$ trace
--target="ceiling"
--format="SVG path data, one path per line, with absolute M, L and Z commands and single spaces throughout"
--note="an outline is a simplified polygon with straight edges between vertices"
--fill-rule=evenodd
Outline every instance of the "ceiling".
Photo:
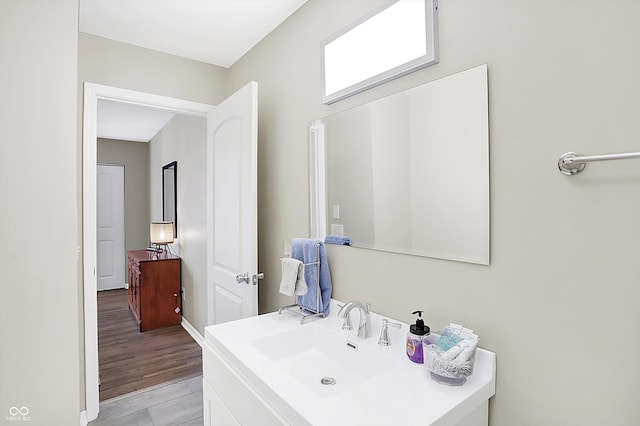
M 142 47 L 225 67 L 229 67 L 306 2 L 306 0 L 80 0 L 79 31 Z
M 80 0 L 79 31 L 121 42 L 228 68 L 304 4 L 308 0 Z M 174 114 L 115 102 L 100 101 L 98 111 L 98 137 L 103 138 L 148 142 L 166 123 Z
M 101 138 L 132 141 L 139 142 L 149 142 L 167 123 L 175 114 L 172 112 L 133 105 L 125 103 L 105 100 L 99 100 L 97 114 L 97 137 Z

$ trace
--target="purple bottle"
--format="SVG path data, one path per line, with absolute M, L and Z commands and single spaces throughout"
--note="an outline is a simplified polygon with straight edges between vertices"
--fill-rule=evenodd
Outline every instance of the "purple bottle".
M 423 344 L 429 344 L 427 337 L 430 332 L 430 328 L 424 324 L 423 320 L 421 317 L 423 311 L 417 310 L 411 314 L 418 314 L 418 318 L 416 319 L 416 323 L 410 326 L 410 330 L 407 334 L 406 343 L 406 353 L 410 360 L 419 364 L 424 364 L 423 353 Z

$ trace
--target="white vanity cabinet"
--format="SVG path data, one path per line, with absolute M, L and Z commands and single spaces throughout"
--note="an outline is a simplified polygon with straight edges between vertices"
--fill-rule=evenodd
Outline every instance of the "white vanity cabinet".
M 223 359 L 217 351 L 213 349 L 206 341 L 203 346 L 203 376 L 204 422 L 205 426 L 248 425 L 272 426 L 289 424 L 274 411 L 271 407 L 237 371 Z
M 203 348 L 203 389 L 205 426 L 234 425 L 252 426 L 293 425 L 297 426 L 378 425 L 486 426 L 488 422 L 488 401 L 495 393 L 495 354 L 480 348 L 476 351 L 474 372 L 463 386 L 449 386 L 434 382 L 423 365 L 415 364 L 406 358 L 404 339 L 409 325 L 403 324 L 400 330 L 390 329 L 391 346 L 377 345 L 383 317 L 371 312 L 373 338 L 359 339 L 354 331 L 341 331 L 342 320 L 337 317 L 337 301 L 332 300 L 329 317 L 301 324 L 298 316 L 285 312 L 281 315 L 274 313 L 206 327 Z M 335 384 L 327 385 L 326 378 L 334 379 Z

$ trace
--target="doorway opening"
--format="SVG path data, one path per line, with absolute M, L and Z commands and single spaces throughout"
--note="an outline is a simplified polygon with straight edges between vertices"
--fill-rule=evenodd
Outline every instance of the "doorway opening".
M 207 118 L 208 112 L 214 109 L 213 105 L 204 104 L 92 83 L 84 83 L 83 144 L 83 256 L 84 310 L 85 376 L 86 416 L 89 421 L 96 418 L 99 410 L 99 389 L 97 307 L 97 279 L 96 275 L 97 259 L 97 114 L 98 100 L 108 100 L 173 112 L 182 114 Z

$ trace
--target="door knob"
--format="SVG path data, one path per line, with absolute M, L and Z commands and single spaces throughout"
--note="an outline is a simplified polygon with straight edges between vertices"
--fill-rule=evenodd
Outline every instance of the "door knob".
M 237 275 L 236 278 L 237 283 L 241 283 L 244 282 L 248 284 L 250 280 L 248 272 L 246 272 L 242 275 Z
M 255 274 L 250 277 L 248 272 L 246 272 L 242 275 L 237 275 L 236 278 L 237 283 L 243 283 L 249 284 L 251 280 L 253 285 L 257 285 L 258 284 L 258 280 L 263 279 L 264 279 L 264 273 L 259 273 Z
M 264 279 L 265 276 L 264 273 L 253 274 L 252 279 L 253 285 L 257 285 L 258 284 L 258 280 L 263 279 Z

